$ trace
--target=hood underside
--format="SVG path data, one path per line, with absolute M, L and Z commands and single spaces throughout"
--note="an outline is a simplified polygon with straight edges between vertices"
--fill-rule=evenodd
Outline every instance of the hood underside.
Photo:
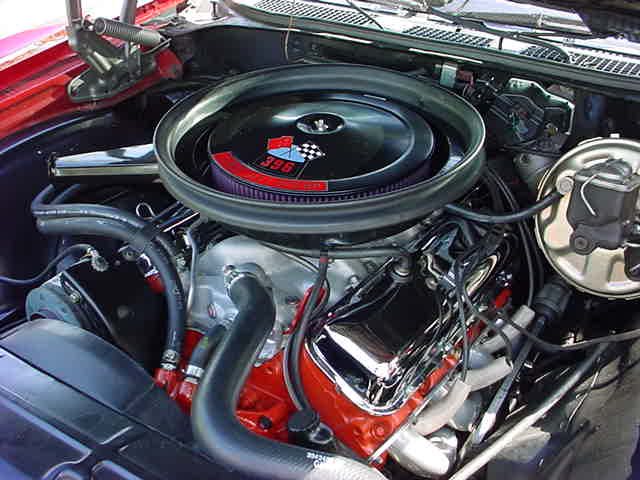
M 555 8 L 577 12 L 585 23 L 594 34 L 622 36 L 632 41 L 640 41 L 640 2 L 633 0 L 512 0 L 520 3 Z

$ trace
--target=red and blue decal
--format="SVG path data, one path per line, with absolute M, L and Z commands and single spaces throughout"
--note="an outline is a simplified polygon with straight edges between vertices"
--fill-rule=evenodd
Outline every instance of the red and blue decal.
M 323 157 L 325 155 L 318 145 L 310 141 L 306 141 L 300 145 L 295 145 L 294 140 L 292 136 L 284 136 L 280 137 L 268 139 L 267 144 L 267 154 L 282 160 L 288 161 L 301 164 Z
M 267 154 L 282 160 L 295 162 L 296 163 L 304 163 L 305 160 L 299 154 L 293 143 L 293 136 L 283 136 L 281 137 L 269 139 L 267 143 Z

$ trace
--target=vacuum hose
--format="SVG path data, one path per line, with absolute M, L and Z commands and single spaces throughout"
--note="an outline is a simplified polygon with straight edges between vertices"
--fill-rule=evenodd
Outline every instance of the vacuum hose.
M 195 437 L 201 448 L 216 461 L 252 478 L 264 478 L 284 480 L 386 480 L 380 472 L 356 461 L 336 455 L 278 442 L 259 436 L 247 430 L 236 418 L 236 409 L 240 393 L 259 352 L 274 326 L 275 318 L 275 309 L 271 296 L 258 279 L 250 273 L 236 273 L 225 274 L 230 296 L 239 311 L 224 340 L 220 344 L 206 370 L 193 403 L 192 422 Z
M 471 221 L 482 223 L 500 224 L 520 222 L 536 215 L 558 201 L 563 196 L 559 192 L 554 191 L 526 209 L 517 212 L 506 214 L 497 214 L 491 215 L 480 213 L 452 204 L 445 205 L 444 209 L 447 213 L 464 218 Z

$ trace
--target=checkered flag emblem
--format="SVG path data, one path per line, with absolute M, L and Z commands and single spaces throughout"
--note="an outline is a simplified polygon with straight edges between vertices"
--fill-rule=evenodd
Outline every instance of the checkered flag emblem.
M 322 157 L 325 155 L 322 151 L 319 146 L 314 143 L 310 141 L 306 141 L 306 142 L 299 146 L 295 146 L 297 149 L 301 157 L 303 157 L 305 162 L 314 160 Z

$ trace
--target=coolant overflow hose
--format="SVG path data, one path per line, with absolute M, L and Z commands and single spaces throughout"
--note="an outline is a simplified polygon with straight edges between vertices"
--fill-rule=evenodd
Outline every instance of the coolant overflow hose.
M 236 408 L 239 396 L 259 352 L 273 328 L 275 320 L 275 308 L 270 295 L 257 278 L 249 274 L 240 274 L 229 283 L 229 294 L 238 309 L 238 313 L 228 333 L 216 351 L 206 370 L 193 403 L 192 420 L 194 435 L 199 445 L 213 460 L 253 478 L 288 480 L 386 480 L 380 472 L 356 461 L 340 456 L 273 441 L 248 431 L 236 418 Z

